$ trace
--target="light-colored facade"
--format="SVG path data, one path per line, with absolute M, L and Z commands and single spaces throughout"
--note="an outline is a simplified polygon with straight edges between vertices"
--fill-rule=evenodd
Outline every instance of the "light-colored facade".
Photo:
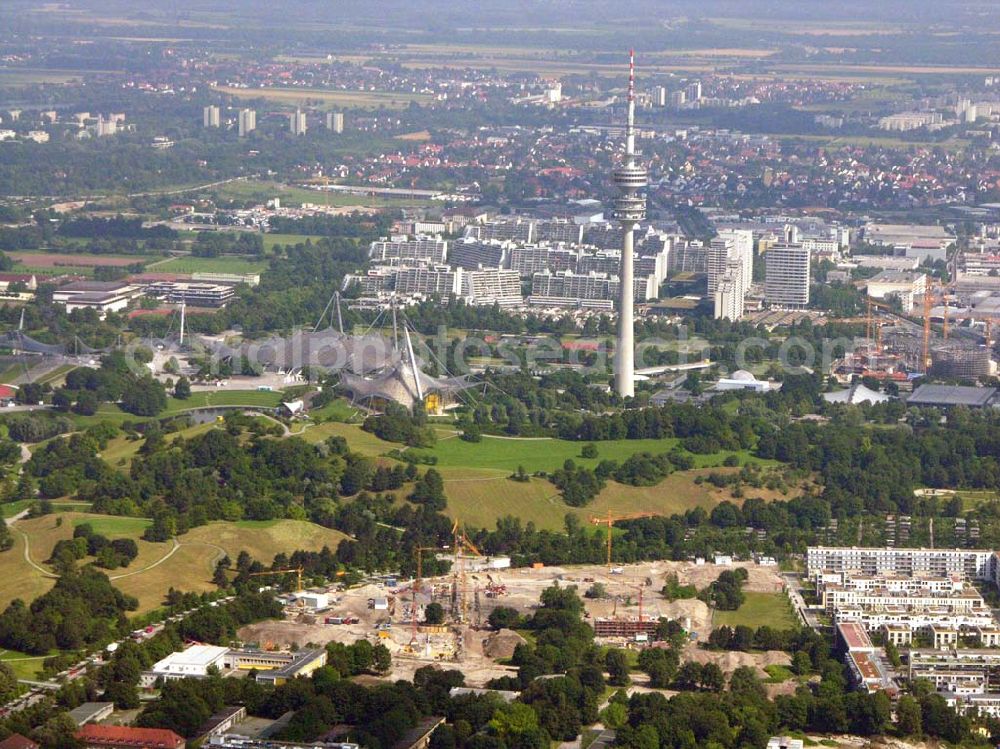
M 219 128 L 221 124 L 221 112 L 220 107 L 214 105 L 210 105 L 203 108 L 203 126 L 207 128 Z
M 794 309 L 804 308 L 809 304 L 810 280 L 810 251 L 799 244 L 775 244 L 768 248 L 764 256 L 766 272 L 765 281 L 765 300 L 770 307 Z
M 448 242 L 438 237 L 429 237 L 420 236 L 413 238 L 394 237 L 390 240 L 380 240 L 372 242 L 369 249 L 369 258 L 376 262 L 391 260 L 414 261 L 425 261 L 429 263 L 440 264 L 446 261 L 448 253 Z
M 326 128 L 336 134 L 340 134 L 344 132 L 344 114 L 341 112 L 331 112 L 326 114 Z
M 519 274 L 514 271 L 495 268 L 463 271 L 461 275 L 461 293 L 468 303 L 474 305 L 481 305 L 518 306 L 523 304 Z
M 238 119 L 238 133 L 239 137 L 245 137 L 256 129 L 256 110 L 246 108 L 240 111 Z
M 829 547 L 817 546 L 807 548 L 807 569 L 810 579 L 826 572 L 852 573 L 871 576 L 893 574 L 912 577 L 922 575 L 945 577 L 953 575 L 961 575 L 970 580 L 995 580 L 997 563 L 994 553 L 988 550 L 860 547 Z

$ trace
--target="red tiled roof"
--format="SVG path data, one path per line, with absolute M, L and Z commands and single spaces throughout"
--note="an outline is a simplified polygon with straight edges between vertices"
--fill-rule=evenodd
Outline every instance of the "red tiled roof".
M 141 747 L 145 749 L 177 749 L 185 744 L 184 739 L 172 731 L 164 729 L 144 728 L 95 724 L 86 724 L 76 733 L 76 738 L 85 744 L 96 745 Z
M 0 749 L 38 749 L 39 745 L 21 734 L 15 733 L 0 742 Z

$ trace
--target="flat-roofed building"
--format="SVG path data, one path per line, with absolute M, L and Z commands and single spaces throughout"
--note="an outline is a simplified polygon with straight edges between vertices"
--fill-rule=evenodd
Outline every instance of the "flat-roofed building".
M 807 548 L 807 572 L 810 579 L 824 573 L 847 573 L 867 575 L 877 575 L 896 574 L 906 576 L 928 575 L 945 577 L 956 574 L 961 575 L 970 580 L 994 580 L 997 559 L 990 550 L 863 547 L 835 547 L 813 546 Z
M 461 272 L 461 294 L 470 305 L 485 306 L 496 304 L 502 307 L 509 306 L 519 306 L 524 303 L 521 288 L 520 277 L 518 272 L 496 268 L 484 268 L 475 270 Z
M 922 384 L 907 398 L 907 405 L 916 405 L 948 408 L 947 407 L 963 406 L 969 408 L 982 408 L 996 403 L 998 390 L 992 387 L 958 386 L 954 385 Z
M 448 260 L 450 265 L 468 270 L 476 270 L 482 268 L 506 268 L 509 264 L 508 255 L 516 244 L 506 241 L 494 240 L 482 241 L 471 239 L 463 239 L 451 244 Z
M 206 678 L 213 668 L 221 671 L 225 666 L 225 658 L 230 649 L 219 646 L 195 644 L 182 651 L 174 652 L 157 662 L 147 671 L 142 674 L 140 680 L 141 686 L 148 688 L 153 686 L 158 679 Z
M 774 244 L 765 252 L 765 300 L 769 306 L 786 309 L 799 309 L 808 306 L 810 286 L 810 251 L 800 244 Z
M 396 237 L 389 240 L 379 240 L 371 243 L 369 249 L 369 258 L 376 262 L 388 260 L 417 261 L 423 261 L 436 264 L 444 263 L 447 259 L 448 249 L 448 242 L 438 237 L 418 236 L 414 238 Z
M 276 652 L 246 649 L 227 651 L 225 663 L 228 668 L 239 670 L 256 670 L 256 680 L 278 686 L 298 676 L 306 676 L 327 663 L 327 652 L 323 649 L 311 649 L 292 652 Z
M 439 295 L 446 296 L 460 293 L 462 269 L 454 269 L 447 265 L 435 265 L 433 266 L 409 267 L 398 268 L 395 275 L 395 291 L 399 294 Z
M 231 284 L 190 281 L 156 281 L 146 286 L 146 295 L 157 297 L 169 303 L 179 304 L 183 303 L 194 307 L 211 308 L 220 308 L 224 306 L 235 298 L 235 290 Z

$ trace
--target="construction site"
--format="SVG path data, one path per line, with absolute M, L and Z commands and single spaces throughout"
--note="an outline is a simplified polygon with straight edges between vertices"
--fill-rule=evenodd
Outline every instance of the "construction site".
M 243 641 L 265 648 L 320 646 L 332 641 L 348 644 L 364 639 L 387 646 L 394 662 L 389 679 L 409 678 L 417 668 L 434 663 L 462 668 L 468 686 L 481 686 L 493 678 L 515 673 L 508 663 L 517 645 L 526 641 L 522 634 L 509 629 L 493 630 L 488 625 L 489 614 L 497 607 L 509 607 L 528 618 L 538 606 L 542 591 L 553 585 L 576 586 L 585 604 L 585 620 L 593 626 L 599 642 L 630 648 L 645 647 L 660 617 L 678 621 L 689 635 L 690 659 L 720 659 L 721 666 L 756 665 L 760 668 L 787 659 L 787 654 L 741 654 L 740 664 L 722 663 L 728 654 L 699 650 L 698 643 L 706 641 L 712 629 L 713 612 L 700 599 L 665 601 L 660 592 L 668 575 L 677 574 L 680 584 L 705 588 L 724 570 L 742 566 L 750 572 L 745 591 L 780 594 L 784 587 L 775 567 L 742 562 L 731 565 L 664 561 L 612 567 L 602 566 L 504 568 L 510 560 L 481 556 L 461 536 L 454 550 L 435 552 L 455 563 L 448 576 L 404 581 L 382 578 L 349 589 L 328 591 L 325 610 L 304 610 L 301 605 L 289 604 L 284 620 L 272 620 L 244 627 L 238 634 Z M 436 603 L 443 609 L 443 622 L 430 624 L 426 620 L 429 607 Z
M 995 374 L 993 317 L 984 310 L 981 316 L 973 305 L 974 299 L 965 299 L 951 286 L 928 282 L 921 298 L 922 304 L 914 305 L 911 315 L 903 315 L 895 305 L 866 296 L 866 315 L 846 321 L 865 323 L 865 336 L 860 344 L 833 363 L 832 374 L 845 383 L 855 376 L 868 376 L 880 380 L 906 383 L 915 377 L 929 374 L 939 378 L 963 380 L 975 380 Z

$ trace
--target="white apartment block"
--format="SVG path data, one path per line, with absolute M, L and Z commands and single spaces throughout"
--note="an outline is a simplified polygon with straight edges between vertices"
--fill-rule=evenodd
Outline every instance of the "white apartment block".
M 715 291 L 713 301 L 715 319 L 726 319 L 734 321 L 738 320 L 744 315 L 745 297 L 738 277 L 726 276 L 719 283 Z
M 389 240 L 381 240 L 372 242 L 369 250 L 369 258 L 376 262 L 389 260 L 420 261 L 436 264 L 440 264 L 446 261 L 448 253 L 448 242 L 438 237 L 419 236 L 413 239 L 393 238 Z
M 242 109 L 239 114 L 238 119 L 238 133 L 239 137 L 245 137 L 256 129 L 256 111 L 252 109 Z
M 480 305 L 519 306 L 523 304 L 519 274 L 514 271 L 494 268 L 464 271 L 461 275 L 461 293 L 470 305 Z
M 809 302 L 810 270 L 810 251 L 799 244 L 775 244 L 768 248 L 765 254 L 766 275 L 765 280 L 765 301 L 772 307 L 793 309 L 806 307 Z
M 510 269 L 516 271 L 523 277 L 529 278 L 536 273 L 547 271 L 557 272 L 567 270 L 576 270 L 580 259 L 580 251 L 561 247 L 537 246 L 518 246 L 510 249 L 508 258 Z
M 922 575 L 946 577 L 953 575 L 961 575 L 970 580 L 996 580 L 997 559 L 993 552 L 988 550 L 857 547 L 828 547 L 819 546 L 807 548 L 807 574 L 813 579 L 822 573 L 829 572 L 851 573 L 870 576 L 895 574 L 914 577 Z
M 1000 692 L 1000 651 L 985 649 L 960 648 L 951 650 L 933 649 L 912 649 L 909 653 L 909 679 L 922 678 L 931 681 L 937 690 L 962 695 L 966 695 L 989 692 Z
M 475 270 L 479 268 L 502 268 L 508 265 L 508 255 L 516 245 L 512 241 L 468 239 L 467 237 L 452 243 L 450 250 L 448 261 L 452 266 L 459 267 L 469 270 Z
M 203 126 L 207 128 L 219 128 L 221 124 L 221 112 L 220 107 L 213 105 L 203 107 Z
M 397 294 L 404 294 L 439 295 L 446 296 L 460 293 L 462 271 L 453 269 L 446 265 L 436 265 L 432 266 L 406 267 L 398 268 L 395 275 L 395 283 L 394 288 Z

